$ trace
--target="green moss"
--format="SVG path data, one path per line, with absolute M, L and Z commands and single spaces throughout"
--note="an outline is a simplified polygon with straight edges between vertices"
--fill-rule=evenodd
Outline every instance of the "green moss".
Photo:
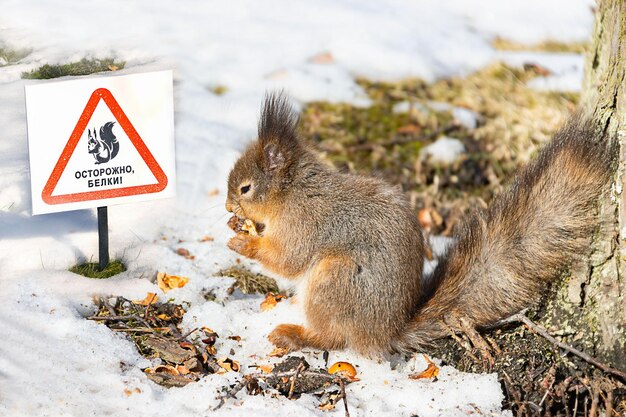
M 93 263 L 93 262 L 76 265 L 70 268 L 69 271 L 86 277 L 99 279 L 106 278 L 113 276 L 126 271 L 124 264 L 119 260 L 115 260 L 110 262 L 108 266 L 103 270 L 99 272 L 98 263 Z
M 108 71 L 114 71 L 125 68 L 125 61 L 117 61 L 113 58 L 97 59 L 92 59 L 84 58 L 79 61 L 65 64 L 52 65 L 46 64 L 32 71 L 22 73 L 22 78 L 31 79 L 49 79 L 67 76 L 79 76 Z
M 30 54 L 32 50 L 30 49 L 14 49 L 3 46 L 0 46 L 0 67 L 17 63 Z
M 234 288 L 238 288 L 245 294 L 253 294 L 257 293 L 261 294 L 265 294 L 269 292 L 279 293 L 279 289 L 275 280 L 262 274 L 254 273 L 241 266 L 232 266 L 232 267 L 219 271 L 215 276 L 221 276 L 230 277 L 235 279 Z
M 531 65 L 521 68 L 511 67 L 501 63 L 496 63 L 466 76 L 442 79 L 429 83 L 419 79 L 408 79 L 395 82 L 381 82 L 360 78 L 355 80 L 371 100 L 370 107 L 360 107 L 345 103 L 313 102 L 306 105 L 302 112 L 301 130 L 304 137 L 315 143 L 322 157 L 341 170 L 382 177 L 392 183 L 400 185 L 418 209 L 434 208 L 444 220 L 434 232 L 451 231 L 450 227 L 468 207 L 490 201 L 520 166 L 528 161 L 541 145 L 547 141 L 570 115 L 578 100 L 577 93 L 544 92 L 530 89 L 526 83 L 542 75 L 542 69 Z M 446 166 L 432 162 L 420 157 L 420 150 L 444 134 L 460 140 L 465 146 L 467 152 L 459 161 Z M 476 128 L 470 129 L 454 123 L 453 110 L 458 108 L 470 110 L 477 116 L 478 124 Z M 394 107 L 400 103 L 409 111 L 394 111 Z

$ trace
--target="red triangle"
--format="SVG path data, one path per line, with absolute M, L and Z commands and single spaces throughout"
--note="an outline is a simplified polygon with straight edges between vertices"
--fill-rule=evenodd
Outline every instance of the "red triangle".
M 106 199 L 141 194 L 153 193 L 161 191 L 167 186 L 168 181 L 167 177 L 150 152 L 130 121 L 121 108 L 119 104 L 108 89 L 100 88 L 93 92 L 49 178 L 42 192 L 42 200 L 48 204 L 57 204 Z M 121 188 L 109 190 L 103 190 L 51 196 L 91 118 L 100 100 L 104 101 L 128 137 L 139 153 L 158 182 L 154 184 Z

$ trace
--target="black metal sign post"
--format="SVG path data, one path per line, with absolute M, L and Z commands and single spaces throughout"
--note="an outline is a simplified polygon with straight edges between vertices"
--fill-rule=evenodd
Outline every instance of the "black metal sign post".
M 109 251 L 108 228 L 108 217 L 107 206 L 102 207 L 98 207 L 97 210 L 98 225 L 99 247 L 99 271 L 104 270 L 108 266 L 109 262 Z

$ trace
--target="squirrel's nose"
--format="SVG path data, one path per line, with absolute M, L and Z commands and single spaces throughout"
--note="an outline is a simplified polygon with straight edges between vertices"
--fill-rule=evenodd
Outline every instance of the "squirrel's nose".
M 234 205 L 228 199 L 225 204 L 225 209 L 229 212 L 233 212 L 234 208 Z

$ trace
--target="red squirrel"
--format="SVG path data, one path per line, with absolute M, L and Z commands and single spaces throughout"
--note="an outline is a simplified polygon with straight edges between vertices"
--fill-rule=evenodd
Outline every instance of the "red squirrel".
M 389 352 L 410 352 L 449 334 L 450 329 L 459 330 L 489 326 L 536 301 L 545 285 L 566 268 L 574 257 L 586 253 L 596 223 L 595 204 L 599 196 L 609 188 L 616 152 L 614 143 L 597 134 L 595 125 L 583 116 L 574 116 L 539 153 L 533 161 L 521 169 L 507 189 L 495 197 L 487 209 L 477 208 L 470 212 L 454 233 L 454 241 L 428 280 L 422 278 L 425 249 L 422 231 L 416 215 L 405 195 L 399 189 L 381 180 L 337 171 L 321 161 L 297 133 L 298 115 L 283 94 L 271 94 L 266 97 L 259 124 L 257 140 L 249 145 L 229 174 L 226 208 L 242 221 L 246 219 L 264 227 L 260 234 L 242 232 L 232 220 L 229 225 L 238 232 L 227 245 L 239 254 L 258 261 L 266 268 L 287 279 L 298 281 L 297 294 L 306 314 L 307 324 L 280 324 L 269 335 L 269 340 L 277 346 L 293 350 L 310 347 L 326 350 L 348 348 L 367 355 Z

